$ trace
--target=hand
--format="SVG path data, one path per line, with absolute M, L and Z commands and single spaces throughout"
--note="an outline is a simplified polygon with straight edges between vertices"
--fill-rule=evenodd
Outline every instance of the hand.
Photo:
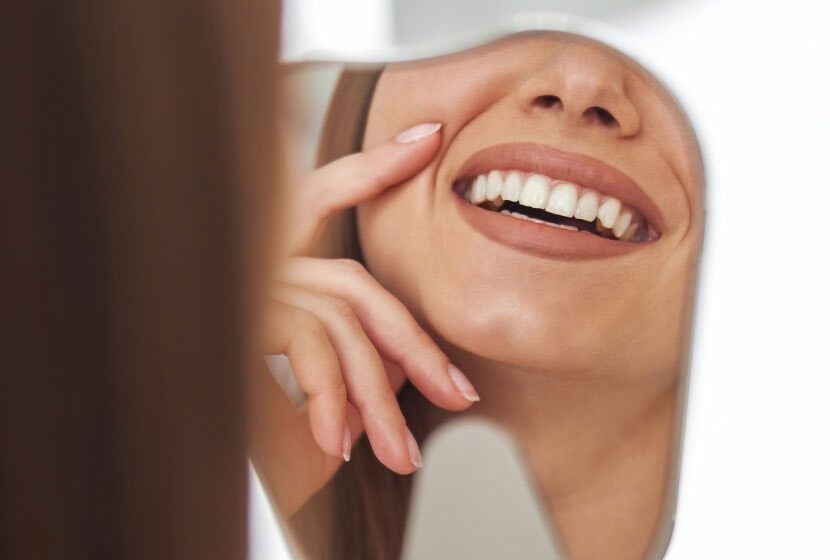
M 264 326 L 264 354 L 286 354 L 297 382 L 309 397 L 307 403 L 297 411 L 264 366 L 253 382 L 251 456 L 261 479 L 284 515 L 291 515 L 332 477 L 344 460 L 348 460 L 353 442 L 365 431 L 375 456 L 385 465 L 398 474 L 409 474 L 422 464 L 418 446 L 406 425 L 395 395 L 407 378 L 432 403 L 449 410 L 463 410 L 479 399 L 474 388 L 419 325 L 401 302 L 388 292 L 357 261 L 305 258 L 331 217 L 418 173 L 432 158 L 440 145 L 440 124 L 419 125 L 370 150 L 342 158 L 308 174 L 297 194 L 290 238 L 286 241 L 291 258 L 280 264 Z

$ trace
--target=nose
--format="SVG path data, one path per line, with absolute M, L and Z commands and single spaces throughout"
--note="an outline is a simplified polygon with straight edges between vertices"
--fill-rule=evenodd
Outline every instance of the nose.
M 632 137 L 640 131 L 640 116 L 625 90 L 626 65 L 608 53 L 604 53 L 587 46 L 575 45 L 562 48 L 534 72 L 534 76 L 522 84 L 518 93 L 523 107 L 528 113 L 544 118 L 561 118 L 575 126 L 599 128 L 621 137 Z

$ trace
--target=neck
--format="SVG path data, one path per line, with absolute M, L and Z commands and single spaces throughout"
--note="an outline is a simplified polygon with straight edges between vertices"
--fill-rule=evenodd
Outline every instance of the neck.
M 459 353 L 451 353 L 451 358 L 470 378 L 482 398 L 469 412 L 498 422 L 517 438 L 544 501 L 548 506 L 556 532 L 560 533 L 572 558 L 579 560 L 598 558 L 641 558 L 651 543 L 664 507 L 667 477 L 672 464 L 678 400 L 676 375 L 630 375 L 604 373 L 600 376 L 572 375 L 567 372 L 530 372 Z M 437 412 L 432 423 L 439 423 L 453 415 Z

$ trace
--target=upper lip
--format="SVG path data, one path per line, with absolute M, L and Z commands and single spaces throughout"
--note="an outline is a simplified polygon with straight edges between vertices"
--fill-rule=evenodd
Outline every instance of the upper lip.
M 555 179 L 570 181 L 603 194 L 614 197 L 638 211 L 659 234 L 663 232 L 665 226 L 662 214 L 657 206 L 633 180 L 621 171 L 610 165 L 588 156 L 560 151 L 550 146 L 534 143 L 512 143 L 488 147 L 472 155 L 462 166 L 454 179 L 453 184 L 461 179 L 485 173 L 495 169 L 504 170 L 518 170 L 542 174 Z

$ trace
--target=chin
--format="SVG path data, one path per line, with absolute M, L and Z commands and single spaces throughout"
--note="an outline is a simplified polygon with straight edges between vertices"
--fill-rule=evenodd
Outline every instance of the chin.
M 632 335 L 641 336 L 646 333 L 619 329 L 620 321 L 615 314 L 599 313 L 588 305 L 564 305 L 564 299 L 541 302 L 492 284 L 475 283 L 457 278 L 443 281 L 440 275 L 419 280 L 417 272 L 399 263 L 395 266 L 369 267 L 382 283 L 405 304 L 424 327 L 449 351 L 461 351 L 473 357 L 519 369 L 571 375 L 583 375 L 607 368 L 624 353 L 641 342 L 632 339 Z

